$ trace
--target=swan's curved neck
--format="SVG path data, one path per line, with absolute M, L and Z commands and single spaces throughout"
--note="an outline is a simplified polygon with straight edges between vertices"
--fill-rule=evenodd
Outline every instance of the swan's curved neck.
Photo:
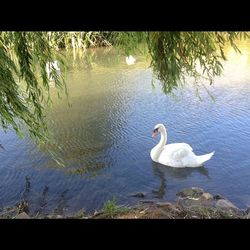
M 161 138 L 158 144 L 153 148 L 151 156 L 154 161 L 158 161 L 158 159 L 163 149 L 167 142 L 167 133 L 165 127 L 164 130 L 160 132 L 161 134 Z
M 158 149 L 162 149 L 166 144 L 167 140 L 167 133 L 165 127 L 162 132 L 161 130 L 161 137 L 160 142 L 156 145 L 160 148 Z
M 167 133 L 165 128 L 161 131 L 161 138 L 159 143 L 152 149 L 151 153 L 151 157 L 154 161 L 158 162 L 159 157 L 163 149 L 166 144 L 167 140 Z

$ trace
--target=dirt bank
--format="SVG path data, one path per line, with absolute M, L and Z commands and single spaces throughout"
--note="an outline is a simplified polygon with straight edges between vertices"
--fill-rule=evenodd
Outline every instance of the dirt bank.
M 250 218 L 250 209 L 239 209 L 231 202 L 225 198 L 219 195 L 213 195 L 204 191 L 203 189 L 196 187 L 184 189 L 177 193 L 177 199 L 175 203 L 165 202 L 159 202 L 141 199 L 135 207 L 125 207 L 117 205 L 111 201 L 107 202 L 102 210 L 93 214 L 86 214 L 83 209 L 74 215 L 68 216 L 59 214 L 39 215 L 30 215 L 29 213 L 28 204 L 23 201 L 20 202 L 13 207 L 4 208 L 0 211 L 0 219 L 73 219 L 148 219 L 210 219 L 214 218 L 219 219 L 246 219 Z

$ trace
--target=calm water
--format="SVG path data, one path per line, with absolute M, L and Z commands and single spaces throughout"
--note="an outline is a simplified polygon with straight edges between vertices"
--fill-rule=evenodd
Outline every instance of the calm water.
M 242 55 L 237 55 L 231 50 L 227 51 L 229 61 L 225 65 L 224 76 L 215 80 L 215 85 L 208 89 L 216 99 L 215 103 L 207 94 L 205 90 L 201 91 L 202 101 L 198 100 L 192 87 L 177 91 L 175 97 L 164 95 L 157 83 L 154 89 L 151 84 L 152 74 L 144 57 L 137 57 L 137 62 L 130 66 L 126 65 L 124 56 L 119 56 L 115 50 L 98 49 L 89 51 L 88 58 L 93 62 L 91 68 L 82 63 L 83 59 L 77 54 L 74 61 L 72 53 L 66 56 L 69 68 L 66 77 L 69 93 L 70 108 L 65 97 L 61 100 L 55 98 L 53 107 L 47 111 L 48 121 L 55 140 L 62 147 L 58 152 L 67 164 L 65 168 L 58 167 L 46 153 L 39 150 L 30 139 L 21 140 L 11 131 L 0 134 L 0 142 L 6 149 L 0 151 L 0 206 L 13 205 L 23 197 L 29 201 L 33 213 L 46 213 L 55 210 L 69 214 L 83 208 L 90 212 L 101 208 L 104 202 L 115 196 L 119 204 L 135 204 L 139 199 L 129 195 L 135 192 L 146 192 L 146 199 L 167 200 L 174 201 L 176 192 L 185 187 L 198 186 L 210 192 L 223 195 L 228 198 L 241 208 L 250 205 L 250 159 L 249 155 L 250 133 L 250 63 L 249 59 L 250 45 L 242 44 Z M 169 143 L 178 142 L 190 143 L 197 155 L 215 151 L 215 155 L 204 167 L 195 169 L 176 169 L 153 163 L 150 158 L 150 150 L 160 140 L 151 138 L 152 129 L 159 121 L 167 126 Z M 52 95 L 57 95 L 52 88 Z

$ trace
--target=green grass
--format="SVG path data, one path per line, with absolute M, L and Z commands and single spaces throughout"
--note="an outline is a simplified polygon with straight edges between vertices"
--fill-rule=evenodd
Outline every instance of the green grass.
M 76 218 L 83 219 L 87 218 L 88 217 L 85 210 L 83 209 L 84 208 L 80 209 L 76 215 Z
M 125 213 L 129 211 L 129 208 L 127 207 L 122 206 L 122 207 L 118 205 L 116 200 L 114 196 L 112 199 L 113 200 L 109 200 L 106 202 L 104 204 L 102 211 L 101 211 L 104 216 L 108 218 L 112 218 L 116 215 Z

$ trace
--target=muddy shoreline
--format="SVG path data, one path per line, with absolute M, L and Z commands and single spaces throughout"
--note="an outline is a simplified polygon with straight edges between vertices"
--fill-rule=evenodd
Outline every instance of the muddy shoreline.
M 47 215 L 30 215 L 27 202 L 21 201 L 12 207 L 2 208 L 0 212 L 0 219 L 226 219 L 250 219 L 250 208 L 244 209 L 240 209 L 227 199 L 219 195 L 214 195 L 204 191 L 203 189 L 196 187 L 190 187 L 182 190 L 176 194 L 177 196 L 176 202 L 159 202 L 151 200 L 147 200 L 143 199 L 143 193 L 134 194 L 139 200 L 137 205 L 130 207 L 119 206 L 111 201 L 107 202 L 104 208 L 101 210 L 92 214 L 85 213 L 83 209 L 76 213 L 69 216 L 58 213 L 55 213 Z

